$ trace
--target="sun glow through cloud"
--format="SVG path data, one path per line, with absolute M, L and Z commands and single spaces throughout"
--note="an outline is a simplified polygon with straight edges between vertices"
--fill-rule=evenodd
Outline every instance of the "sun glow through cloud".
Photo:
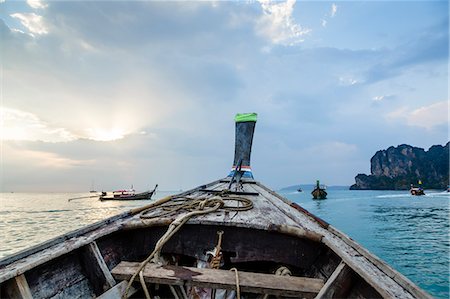
M 0 136 L 1 140 L 32 141 L 40 141 L 56 143 L 59 142 L 68 142 L 80 139 L 89 139 L 95 141 L 113 141 L 122 139 L 128 134 L 133 131 L 123 128 L 115 127 L 109 128 L 105 125 L 95 124 L 91 124 L 92 128 L 77 130 L 56 126 L 41 119 L 35 114 L 25 111 L 3 107 L 0 107 Z
M 29 112 L 4 107 L 0 107 L 0 136 L 1 140 L 15 140 L 34 141 L 57 142 L 65 142 L 77 139 L 77 137 L 65 128 L 57 127 L 47 123 L 39 118 L 39 117 Z
M 121 139 L 123 139 L 126 134 L 123 129 L 118 128 L 104 129 L 96 128 L 94 129 L 90 128 L 86 130 L 88 134 L 88 139 L 90 139 L 96 141 L 113 141 Z

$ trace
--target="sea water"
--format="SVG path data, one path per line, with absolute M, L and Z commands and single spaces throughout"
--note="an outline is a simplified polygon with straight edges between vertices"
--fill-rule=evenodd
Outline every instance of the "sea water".
M 309 190 L 300 193 L 295 190 L 281 190 L 280 194 L 297 203 L 315 215 L 323 219 L 358 242 L 364 247 L 377 256 L 425 290 L 437 298 L 449 298 L 449 280 L 450 246 L 449 239 L 450 193 L 441 191 L 426 191 L 426 196 L 411 196 L 408 191 L 352 191 L 345 187 L 332 187 L 327 190 L 328 194 L 327 199 L 321 200 L 313 200 Z
M 379 257 L 436 298 L 449 298 L 449 265 L 450 261 L 449 226 L 449 207 L 450 193 L 438 191 L 427 191 L 425 196 L 413 197 L 406 191 L 351 191 L 347 188 L 331 187 L 328 191 L 328 198 L 324 200 L 313 200 L 310 194 L 311 190 L 305 187 L 303 192 L 297 192 L 294 188 L 277 191 L 283 196 L 297 203 L 351 237 L 371 252 Z M 20 251 L 34 245 L 87 225 L 149 203 L 151 201 L 100 201 L 95 198 L 87 198 L 88 193 L 0 193 L 0 258 Z M 176 192 L 157 192 L 152 199 L 157 199 Z M 70 198 L 85 197 L 69 201 Z

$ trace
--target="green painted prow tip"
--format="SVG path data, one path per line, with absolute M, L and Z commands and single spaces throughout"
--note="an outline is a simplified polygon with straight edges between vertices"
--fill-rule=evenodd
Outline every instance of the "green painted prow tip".
M 257 120 L 257 113 L 241 113 L 243 114 L 237 113 L 235 117 L 235 121 L 236 123 L 243 122 L 256 122 Z

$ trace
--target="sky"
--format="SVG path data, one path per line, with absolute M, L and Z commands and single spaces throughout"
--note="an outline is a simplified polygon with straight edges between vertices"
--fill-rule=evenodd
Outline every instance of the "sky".
M 274 189 L 297 184 L 313 184 L 317 178 L 325 185 L 351 185 L 358 173 L 370 174 L 370 159 L 376 151 L 405 143 L 426 149 L 435 144 L 444 145 L 449 139 L 448 55 L 449 41 L 449 1 L 243 1 L 239 2 L 143 1 L 0 1 L 1 62 L 0 119 L 1 155 L 0 192 L 47 192 L 109 190 L 133 186 L 138 190 L 148 190 L 158 183 L 161 190 L 186 190 L 226 176 L 231 169 L 234 152 L 234 117 L 235 113 L 258 112 L 251 162 L 255 179 Z

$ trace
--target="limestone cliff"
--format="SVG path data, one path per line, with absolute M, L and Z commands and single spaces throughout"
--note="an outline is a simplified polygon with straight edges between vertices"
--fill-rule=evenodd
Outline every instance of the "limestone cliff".
M 423 183 L 422 187 L 426 189 L 446 189 L 449 183 L 449 142 L 445 146 L 437 145 L 432 146 L 427 152 L 423 149 L 404 144 L 397 147 L 389 147 L 388 149 L 379 151 L 371 158 L 371 175 L 359 174 L 355 177 L 356 183 L 349 188 L 353 190 L 400 190 L 409 189 L 410 184 L 416 184 L 420 179 Z

